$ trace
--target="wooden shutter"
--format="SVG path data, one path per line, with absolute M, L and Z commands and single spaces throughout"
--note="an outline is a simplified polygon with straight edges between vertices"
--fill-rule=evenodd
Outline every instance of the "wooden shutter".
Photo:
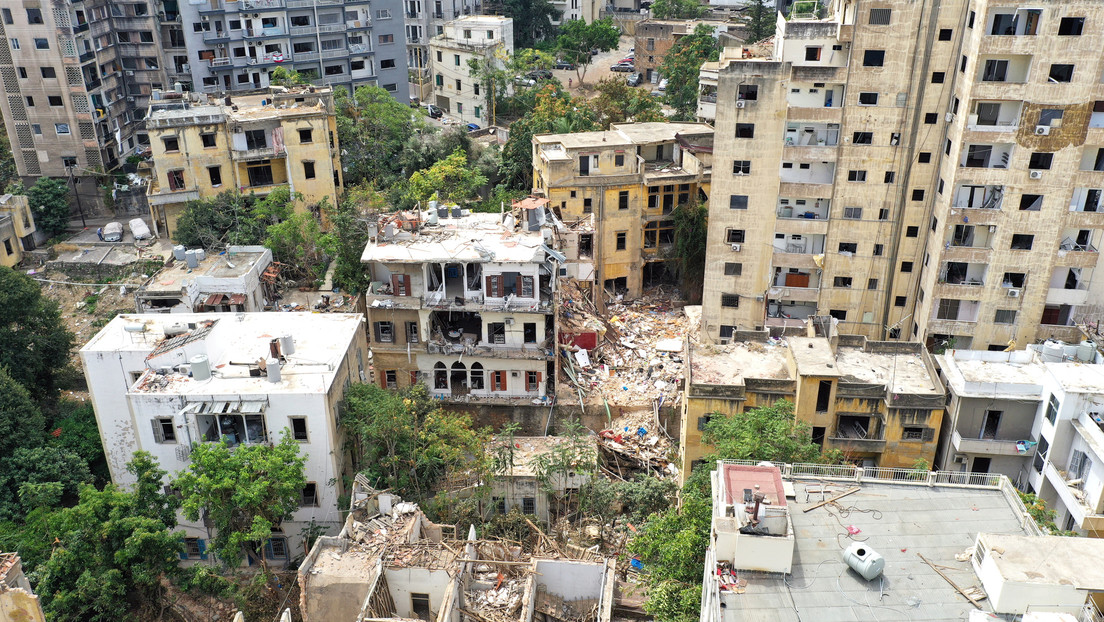
M 485 296 L 494 296 L 495 292 L 494 277 L 488 274 L 485 278 L 486 282 L 485 291 L 486 289 Z
M 523 278 L 520 274 L 516 279 L 516 285 L 515 283 L 516 293 L 516 297 L 521 297 L 523 292 Z
M 418 383 L 418 371 L 409 371 L 410 381 L 410 385 L 413 386 Z
M 154 419 L 150 421 L 152 424 L 155 442 L 159 443 L 163 443 L 165 439 L 164 438 L 163 431 L 161 427 L 159 419 Z
M 411 294 L 410 275 L 403 275 L 403 282 L 404 290 L 402 296 L 410 296 Z

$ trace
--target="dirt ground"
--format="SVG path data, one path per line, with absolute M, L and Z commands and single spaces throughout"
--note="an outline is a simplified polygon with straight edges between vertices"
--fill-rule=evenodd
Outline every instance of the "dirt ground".
M 618 47 L 607 52 L 601 52 L 594 57 L 584 77 L 584 87 L 580 88 L 577 72 L 573 70 L 553 70 L 553 74 L 567 88 L 570 79 L 573 83 L 567 90 L 576 96 L 584 95 L 590 97 L 594 95 L 593 88 L 600 80 L 613 76 L 626 80 L 631 73 L 612 72 L 609 67 L 629 55 L 629 50 L 635 46 L 635 39 L 627 35 L 622 35 Z M 647 84 L 641 84 L 637 89 L 651 89 L 653 85 Z

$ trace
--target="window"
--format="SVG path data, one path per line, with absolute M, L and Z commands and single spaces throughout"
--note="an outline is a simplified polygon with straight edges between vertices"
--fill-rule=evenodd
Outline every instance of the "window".
M 886 171 L 884 177 L 884 183 L 894 183 L 895 179 L 895 171 Z
M 307 442 L 309 439 L 307 429 L 306 417 L 290 417 L 289 420 L 293 439 L 298 442 Z
M 913 270 L 913 262 L 909 261 L 902 261 L 901 264 L 900 271 L 903 273 L 911 273 Z
M 70 127 L 68 123 L 55 123 L 55 131 L 57 135 L 71 135 Z
M 1013 234 L 1010 249 L 1015 250 L 1031 250 L 1034 236 L 1029 234 Z
M 945 82 L 945 72 L 933 72 L 932 75 L 931 81 L 936 84 L 940 84 Z
M 748 209 L 748 195 L 730 195 L 730 209 L 744 210 Z
M 951 41 L 953 33 L 952 29 L 940 29 L 938 33 L 938 41 Z
M 853 144 L 863 144 L 867 145 L 872 144 L 873 140 L 873 132 L 853 132 Z
M 918 163 L 931 163 L 931 152 L 920 152 L 918 155 Z
M 491 373 L 492 384 L 491 389 L 493 391 L 507 391 L 507 372 L 503 371 L 496 371 Z
M 805 49 L 805 61 L 820 61 L 822 47 L 820 46 L 807 46 Z
M 593 209 L 592 204 L 592 198 L 584 198 L 583 201 L 583 213 L 592 213 Z
M 28 74 L 25 67 L 18 67 L 17 70 L 18 70 L 19 78 L 23 79 L 27 79 L 28 78 Z
M 829 315 L 834 318 L 840 321 L 846 321 L 847 315 L 847 310 L 837 310 L 833 309 L 829 311 Z
M 524 497 L 522 500 L 522 510 L 523 514 L 532 515 L 536 513 L 535 506 L 535 497 Z
M 907 296 L 896 296 L 894 302 L 894 307 L 905 307 L 907 302 Z
M 726 243 L 732 244 L 733 243 L 743 243 L 745 240 L 745 230 L 735 229 L 728 229 L 726 233 Z
M 879 215 L 878 220 L 885 221 L 889 219 L 890 210 L 886 208 L 879 208 Z
M 833 287 L 840 288 L 851 288 L 852 284 L 852 277 L 837 277 L 839 276 L 833 278 Z
M 924 201 L 925 192 L 923 189 L 912 189 L 911 201 Z
M 443 78 L 441 74 L 437 74 L 435 77 L 435 85 L 439 87 L 443 87 Z
M 754 124 L 746 123 L 736 123 L 736 138 L 754 138 Z
M 376 12 L 376 20 L 390 19 L 392 18 L 391 11 L 388 9 L 377 9 Z
M 1072 81 L 1074 66 L 1073 64 L 1051 64 L 1049 72 L 1049 81 L 1055 83 L 1068 83 Z
M 1015 323 L 1017 312 L 1016 310 L 1007 310 L 999 309 L 995 311 L 994 323 L 999 324 L 1011 324 Z
M 872 256 L 882 256 L 884 253 L 884 244 L 874 244 Z
M 61 96 L 48 96 L 48 104 L 53 107 L 59 107 L 63 106 L 63 101 Z
M 739 295 L 735 294 L 730 294 L 722 293 L 720 302 L 722 307 L 735 308 L 739 308 Z
M 619 167 L 624 165 L 624 155 L 621 153 L 617 153 L 614 158 L 615 162 L 615 166 Z
M 1082 33 L 1085 17 L 1063 17 L 1060 21 L 1058 33 L 1061 36 L 1080 36 Z
M 299 140 L 301 144 L 308 144 L 313 142 L 312 135 L 312 131 L 311 127 L 306 129 L 298 129 Z
M 315 167 L 315 163 L 312 161 L 303 161 L 304 177 L 306 179 L 316 179 Z
M 176 443 L 176 436 L 175 427 L 171 417 L 160 417 L 152 420 L 154 439 L 156 443 Z
M 1049 398 L 1045 417 L 1051 424 L 1055 423 L 1057 414 L 1060 409 L 1060 404 L 1055 395 L 1051 394 Z
M 838 252 L 843 253 L 848 253 L 853 254 L 857 253 L 857 243 L 840 242 L 838 246 Z
M 44 38 L 34 38 L 34 45 L 37 50 L 49 50 L 50 48 L 48 39 Z
M 747 160 L 734 160 L 733 165 L 733 175 L 746 175 L 750 174 L 751 170 L 751 162 Z
M 924 119 L 924 124 L 933 124 L 937 123 L 938 119 L 938 113 L 926 113 Z
M 179 151 L 179 141 L 177 137 L 173 136 L 174 137 L 166 137 L 162 139 L 163 144 L 165 152 L 175 152 Z
M 1043 200 L 1043 195 L 1029 194 L 1025 194 L 1021 196 L 1019 209 L 1023 211 L 1039 211 L 1041 208 Z
M 873 278 L 868 279 L 867 290 L 876 290 L 878 286 L 878 279 Z
M 455 87 L 457 91 L 463 90 L 462 89 L 462 83 L 461 79 L 455 79 Z M 459 107 L 458 110 L 459 112 Z
M 849 170 L 848 175 L 848 181 L 853 182 L 866 182 L 866 170 Z
M 878 101 L 879 94 L 875 92 L 860 92 L 858 100 L 859 105 L 867 105 L 872 106 L 877 105 Z
M 11 10 L 7 8 L 3 8 L 5 9 L 0 9 L 0 13 L 2 13 L 4 23 L 9 25 L 13 24 L 13 18 Z
M 1051 167 L 1053 157 L 1053 153 L 1035 152 L 1031 154 L 1029 161 L 1029 169 L 1049 170 Z
M 41 67 L 40 71 L 42 78 L 47 79 L 56 79 L 56 70 L 52 67 Z
M 394 43 L 394 34 L 378 34 L 378 40 L 379 44 L 389 44 Z M 378 14 L 381 11 L 377 11 Z
M 750 84 L 738 84 L 737 100 L 757 101 L 758 85 Z
M 861 207 L 845 207 L 843 217 L 846 219 L 861 219 L 863 210 Z
M 387 321 L 375 322 L 375 335 L 377 343 L 394 343 L 394 327 L 393 322 Z
M 207 559 L 206 546 L 204 539 L 194 538 L 184 538 L 184 549 L 180 554 L 181 559 L 198 559 L 203 560 Z
M 921 441 L 921 442 L 932 439 L 934 435 L 932 431 L 927 428 L 918 426 L 906 426 L 902 428 L 902 440 L 907 441 Z
M 616 235 L 616 251 L 622 251 L 626 250 L 627 232 L 618 232 Z
M 889 25 L 891 17 L 891 9 L 887 8 L 872 8 L 869 12 L 869 18 L 868 23 L 871 25 Z
M 288 558 L 287 539 L 282 537 L 273 537 L 266 541 L 265 554 L 267 559 L 278 560 L 283 560 Z
M 265 130 L 259 129 L 255 130 L 246 130 L 245 133 L 247 149 L 262 149 L 267 147 L 267 142 Z
M 313 482 L 308 482 L 303 488 L 301 492 L 301 497 L 300 506 L 318 507 L 319 503 L 317 491 L 317 485 Z
M 618 210 L 627 210 L 629 207 L 629 191 L 619 191 L 618 200 Z
M 167 178 L 170 189 L 174 191 L 181 190 L 185 188 L 184 170 L 172 170 L 167 173 Z
M 742 273 L 742 264 L 738 263 L 726 262 L 724 265 L 724 274 L 727 276 L 740 276 Z
M 211 185 L 215 187 L 222 185 L 221 172 L 221 166 L 209 166 L 207 168 L 209 175 Z
M 397 387 L 397 370 L 386 370 L 384 373 L 383 384 L 383 388 L 395 389 L 399 387 Z
M 863 65 L 869 67 L 881 67 L 884 63 L 885 52 L 882 50 L 866 50 L 864 53 Z
M 204 148 L 212 148 L 216 146 L 216 134 L 212 133 L 202 133 L 201 136 L 201 143 Z
M 19 50 L 20 48 L 19 40 L 16 38 L 11 38 L 10 41 L 10 45 L 13 50 Z
M 526 371 L 526 392 L 534 392 L 539 391 L 539 387 L 542 373 L 534 371 Z

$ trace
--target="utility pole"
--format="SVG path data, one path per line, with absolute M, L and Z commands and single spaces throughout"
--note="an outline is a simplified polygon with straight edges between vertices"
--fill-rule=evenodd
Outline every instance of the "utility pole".
M 85 217 L 78 189 L 76 187 L 74 177 L 75 166 L 67 166 L 66 168 L 68 175 L 68 179 L 69 183 L 72 188 L 77 204 L 82 223 L 82 228 L 87 228 Z

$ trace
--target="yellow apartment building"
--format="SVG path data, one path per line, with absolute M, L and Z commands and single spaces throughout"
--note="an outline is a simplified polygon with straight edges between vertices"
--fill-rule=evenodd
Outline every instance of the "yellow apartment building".
M 13 267 L 21 261 L 25 253 L 35 249 L 35 236 L 36 228 L 32 213 L 26 196 L 20 195 L 5 194 L 0 197 L 0 266 Z
M 610 293 L 624 293 L 630 298 L 639 297 L 643 288 L 663 279 L 669 250 L 674 242 L 674 222 L 671 214 L 676 206 L 696 200 L 707 202 L 712 171 L 713 128 L 705 123 L 659 123 L 612 124 L 609 131 L 538 135 L 533 137 L 534 194 L 548 198 L 553 212 L 564 221 L 573 222 L 593 217 L 595 222 L 594 234 L 580 238 L 580 250 L 592 250 L 596 271 L 595 281 Z
M 712 448 L 702 442 L 703 429 L 712 417 L 737 415 L 784 398 L 794 403 L 796 418 L 811 425 L 813 441 L 825 450 L 840 449 L 848 461 L 860 466 L 912 468 L 919 459 L 933 465 L 942 419 L 945 392 L 930 356 L 920 343 L 872 341 L 857 335 L 769 339 L 765 331 L 741 331 L 731 345 L 689 345 L 689 362 L 680 439 L 680 476 L 683 480 Z
M 334 204 L 341 185 L 340 162 L 332 88 L 304 87 L 273 87 L 265 91 L 216 99 L 203 94 L 164 92 L 157 93 L 147 122 L 152 152 L 152 173 L 147 194 L 157 234 L 171 236 L 188 201 L 211 197 L 230 190 L 262 196 L 283 185 L 303 197 L 295 203 L 297 211 L 309 210 L 327 198 Z

